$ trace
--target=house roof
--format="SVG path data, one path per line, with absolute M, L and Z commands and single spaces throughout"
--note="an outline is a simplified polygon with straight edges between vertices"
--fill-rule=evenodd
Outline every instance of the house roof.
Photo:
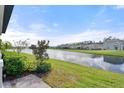
M 12 5 L 0 5 L 0 34 L 3 33 L 5 33 L 10 19 L 12 12 L 14 6 Z

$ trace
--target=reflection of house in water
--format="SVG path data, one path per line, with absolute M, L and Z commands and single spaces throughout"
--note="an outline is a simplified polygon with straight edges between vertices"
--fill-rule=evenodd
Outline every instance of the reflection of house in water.
M 104 61 L 112 64 L 123 64 L 124 62 L 124 58 L 120 57 L 107 56 L 104 56 Z

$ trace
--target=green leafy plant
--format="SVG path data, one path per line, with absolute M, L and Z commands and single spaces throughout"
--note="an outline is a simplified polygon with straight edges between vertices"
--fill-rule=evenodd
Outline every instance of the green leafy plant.
M 12 48 L 12 44 L 8 41 L 7 41 L 4 43 L 5 49 L 11 49 Z
M 44 63 L 42 64 L 37 66 L 36 72 L 37 71 L 39 73 L 45 73 L 51 70 L 51 64 L 49 63 Z
M 18 56 L 19 57 L 15 56 L 17 57 L 12 56 L 14 57 L 8 57 L 4 58 L 5 66 L 4 67 L 4 71 L 6 74 L 7 75 L 13 76 L 17 76 L 21 75 L 24 70 L 24 65 L 22 61 L 24 60 L 20 60 L 22 59 Z
M 12 48 L 12 44 L 8 41 L 3 42 L 1 38 L 0 41 L 0 49 L 2 52 L 6 50 L 7 49 L 8 49 Z
M 48 47 L 49 41 L 41 40 L 42 41 L 38 41 L 37 46 L 35 45 L 31 45 L 34 47 L 30 47 L 33 49 L 33 53 L 35 56 L 37 60 L 38 65 L 42 64 L 43 63 L 47 60 L 49 59 L 49 57 L 47 53 L 46 54 L 46 50 Z
M 4 67 L 4 74 L 11 76 L 17 76 L 23 74 L 25 72 L 30 72 L 28 73 L 32 72 L 35 72 L 37 67 L 37 63 L 34 55 L 22 53 L 18 54 L 17 52 L 9 52 L 5 51 L 7 52 L 3 52 Z
M 48 61 L 49 57 L 46 51 L 49 46 L 47 45 L 49 45 L 49 41 L 43 40 L 39 41 L 38 41 L 37 45 L 31 45 L 31 49 L 33 50 L 33 54 L 34 54 L 37 60 L 37 70 L 36 68 L 37 72 L 42 73 L 49 71 L 51 69 L 51 65 L 46 63 L 45 63 L 47 59 Z

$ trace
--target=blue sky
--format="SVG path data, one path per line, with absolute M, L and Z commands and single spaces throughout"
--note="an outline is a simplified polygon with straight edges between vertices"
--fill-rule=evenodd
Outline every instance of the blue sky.
M 19 5 L 15 6 L 8 26 L 6 34 L 1 37 L 4 38 L 2 39 L 11 41 L 29 38 L 30 39 L 32 43 L 36 43 L 37 40 L 42 39 L 50 40 L 50 45 L 56 45 L 64 43 L 78 42 L 88 40 L 92 40 L 97 41 L 102 40 L 106 37 L 111 36 L 123 39 L 124 37 L 124 17 L 123 19 L 124 11 L 124 6 L 99 6 L 89 5 L 91 6 L 86 5 L 78 6 L 80 5 L 64 6 L 56 6 L 49 6 L 43 5 L 33 6 L 29 5 L 25 6 L 17 6 Z

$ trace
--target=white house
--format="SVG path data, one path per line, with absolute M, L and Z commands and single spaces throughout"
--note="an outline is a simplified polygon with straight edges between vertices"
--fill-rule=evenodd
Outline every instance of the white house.
M 113 38 L 108 38 L 104 40 L 104 44 L 103 45 L 104 49 L 109 50 L 124 50 L 124 40 L 122 40 L 114 38 L 112 39 Z
M 87 46 L 89 50 L 103 50 L 103 43 L 91 43 L 93 44 L 88 44 Z

